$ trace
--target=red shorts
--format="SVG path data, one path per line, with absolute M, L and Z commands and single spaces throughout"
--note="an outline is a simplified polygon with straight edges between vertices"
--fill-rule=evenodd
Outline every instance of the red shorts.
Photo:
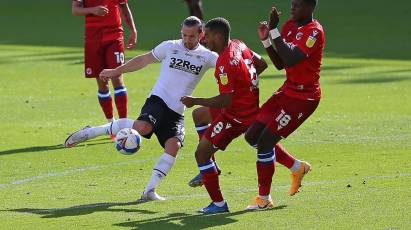
M 98 77 L 100 73 L 103 69 L 110 68 L 115 68 L 119 66 L 124 63 L 124 43 L 123 39 L 119 39 L 115 40 L 106 41 L 86 40 L 85 43 L 84 55 L 85 59 L 85 76 L 88 78 L 93 78 Z
M 212 121 L 213 121 L 219 116 L 221 112 L 221 108 L 217 108 L 209 107 L 209 111 L 211 115 Z
M 293 132 L 314 112 L 318 105 L 320 101 L 304 100 L 298 99 L 286 96 L 281 92 L 277 92 L 265 102 L 261 108 L 256 120 L 267 125 L 274 134 L 285 138 Z
M 245 132 L 248 128 L 250 124 L 237 123 L 239 122 L 226 118 L 223 114 L 219 113 L 217 117 L 213 118 L 213 120 L 210 126 L 204 134 L 204 137 L 210 141 L 214 146 L 223 151 L 224 151 L 231 141 L 239 136 Z M 216 115 L 217 110 L 212 111 L 210 108 L 211 115 Z

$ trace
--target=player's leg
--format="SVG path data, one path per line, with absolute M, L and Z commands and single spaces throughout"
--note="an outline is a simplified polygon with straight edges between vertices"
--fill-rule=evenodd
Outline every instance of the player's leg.
M 114 121 L 113 120 L 114 116 L 113 115 L 113 107 L 111 94 L 109 89 L 109 85 L 108 82 L 105 82 L 96 77 L 96 81 L 98 86 L 98 97 L 99 103 L 103 111 L 108 122 Z
M 194 122 L 196 130 L 200 140 L 207 129 L 210 125 L 212 121 L 212 115 L 209 107 L 199 107 L 195 109 L 194 109 L 192 113 L 193 122 Z
M 287 167 L 291 171 L 291 175 L 292 181 L 289 193 L 290 195 L 294 195 L 298 190 L 301 183 L 302 177 L 311 169 L 311 165 L 307 162 L 297 159 L 289 153 L 288 153 L 279 143 L 275 145 L 274 149 L 276 162 Z M 257 144 L 259 139 L 262 132 L 266 126 L 265 124 L 259 121 L 255 121 L 250 127 L 245 134 L 245 138 L 249 145 L 257 149 Z
M 135 122 L 134 120 L 125 118 L 121 119 L 115 120 L 109 123 L 100 126 L 90 127 L 92 126 L 87 126 L 69 135 L 64 144 L 65 147 L 72 147 L 82 142 L 95 138 L 99 136 L 108 135 L 116 135 L 121 129 L 128 128 L 132 128 Z
M 99 136 L 106 135 L 116 135 L 121 129 L 128 128 L 132 128 L 138 131 L 142 136 L 146 138 L 150 138 L 154 128 L 159 124 L 158 120 L 163 116 L 164 112 L 160 99 L 153 96 L 147 99 L 141 110 L 141 114 L 135 122 L 134 120 L 125 118 L 116 120 L 112 122 L 99 126 L 92 127 L 88 126 L 71 134 L 65 141 L 65 147 L 72 147 L 78 144 L 87 140 L 95 138 Z
M 164 151 L 157 162 L 154 166 L 151 177 L 143 192 L 141 197 L 138 202 L 140 203 L 145 202 L 157 200 L 161 201 L 166 199 L 156 193 L 155 189 L 168 174 L 173 166 L 175 162 L 176 158 L 178 152 L 181 147 L 181 143 L 178 138 L 174 137 L 167 140 L 165 144 L 165 148 Z
M 265 124 L 259 121 L 254 121 L 250 126 L 244 136 L 244 137 L 248 144 L 254 148 L 258 148 L 257 147 L 258 140 L 262 132 L 266 126 Z
M 298 191 L 301 185 L 303 177 L 311 170 L 311 166 L 308 162 L 297 159 L 293 156 L 279 143 L 275 145 L 275 149 L 276 161 L 279 162 L 286 167 L 291 171 L 291 181 L 292 181 L 289 193 L 290 196 L 295 195 Z
M 118 67 L 124 63 L 124 44 L 123 39 L 118 39 L 110 42 L 106 44 L 105 48 L 106 54 L 105 52 L 105 57 L 106 67 L 112 69 Z M 112 82 L 114 90 L 114 99 L 116 106 L 119 118 L 126 118 L 128 109 L 128 99 L 127 90 L 124 83 L 123 76 L 112 78 Z
M 209 214 L 224 212 L 229 212 L 227 203 L 224 199 L 220 188 L 219 181 L 219 175 L 216 167 L 214 163 L 215 162 L 211 160 L 211 156 L 215 154 L 218 149 L 206 138 L 202 138 L 198 146 L 195 154 L 197 163 L 202 176 L 204 185 L 212 201 L 207 207 L 200 209 L 200 213 Z
M 202 1 L 200 0 L 185 0 L 188 6 L 190 15 L 193 16 L 195 16 L 202 20 L 203 20 L 203 16 Z
M 156 120 L 155 124 L 161 124 L 161 126 L 153 126 L 154 130 L 159 142 L 164 149 L 164 151 L 155 165 L 152 172 L 152 175 L 143 192 L 141 198 L 138 202 L 145 202 L 155 200 L 164 200 L 164 198 L 160 196 L 156 193 L 155 189 L 168 174 L 175 162 L 176 157 L 179 150 L 183 145 L 185 133 L 184 128 L 184 117 L 168 108 L 164 102 L 157 107 L 162 107 L 165 112 L 160 118 L 156 113 L 156 117 L 152 117 Z
M 258 196 L 255 197 L 251 204 L 246 207 L 250 210 L 261 209 L 270 209 L 274 207 L 271 197 L 270 193 L 272 180 L 275 170 L 275 153 L 273 149 L 276 143 L 280 141 L 281 137 L 274 135 L 267 126 L 262 132 L 259 137 L 257 144 L 257 160 L 256 164 L 258 180 L 258 190 L 259 188 Z
M 221 115 L 214 119 L 211 125 L 207 130 L 199 144 L 196 151 L 196 160 L 203 178 L 203 183 L 207 190 L 213 202 L 208 206 L 200 210 L 200 212 L 207 214 L 222 212 L 228 212 L 228 206 L 222 195 L 219 184 L 219 174 L 214 162 L 209 158 L 218 150 L 224 151 L 231 141 L 244 133 L 247 128 L 248 127 L 235 121 L 231 121 Z
M 99 103 L 104 113 L 107 120 L 111 122 L 113 118 L 113 111 L 112 98 L 110 93 L 109 88 L 108 82 L 101 81 L 98 77 L 100 72 L 104 69 L 105 65 L 104 54 L 104 48 L 99 41 L 92 40 L 85 42 L 84 56 L 85 66 L 85 74 L 87 78 L 96 78 L 98 89 L 98 97 Z
M 204 134 L 211 124 L 212 120 L 218 116 L 221 110 L 222 109 L 204 107 L 200 107 L 195 109 L 194 109 L 192 113 L 192 115 L 193 119 L 200 141 Z M 200 173 L 193 177 L 188 183 L 190 187 L 196 187 L 201 186 L 203 185 L 202 178 L 202 174 Z M 221 170 L 216 162 L 215 157 L 213 154 L 211 158 L 215 165 L 219 174 L 221 174 Z

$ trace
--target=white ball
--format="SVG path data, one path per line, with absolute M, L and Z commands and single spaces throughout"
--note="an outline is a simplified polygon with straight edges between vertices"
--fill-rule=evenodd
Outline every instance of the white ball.
M 117 150 L 121 153 L 126 155 L 130 155 L 136 153 L 140 148 L 142 139 L 139 133 L 135 130 L 131 128 L 124 128 L 117 133 L 115 142 L 115 146 Z

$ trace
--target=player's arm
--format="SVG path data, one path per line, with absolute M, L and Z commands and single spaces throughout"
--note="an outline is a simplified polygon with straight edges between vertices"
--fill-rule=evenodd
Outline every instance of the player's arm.
M 198 105 L 207 107 L 222 108 L 228 107 L 231 105 L 232 99 L 232 93 L 222 93 L 219 95 L 214 97 L 208 98 L 200 98 L 189 96 L 183 96 L 180 100 L 186 107 L 190 108 L 194 106 L 194 105 Z
M 281 70 L 285 67 L 284 66 L 283 62 L 278 54 L 272 45 L 269 36 L 269 30 L 267 24 L 267 22 L 260 22 L 259 26 L 258 31 L 259 36 L 268 55 L 270 59 L 276 68 L 276 69 Z
M 121 13 L 124 20 L 125 20 L 126 24 L 130 31 L 130 35 L 129 39 L 127 43 L 127 48 L 130 49 L 134 47 L 137 42 L 137 31 L 132 14 L 130 9 L 127 3 L 123 3 L 125 4 L 120 4 Z
M 117 77 L 124 73 L 136 71 L 141 69 L 152 63 L 158 62 L 158 61 L 154 56 L 152 52 L 150 52 L 145 54 L 137 56 L 132 59 L 128 61 L 124 64 L 114 69 L 104 69 L 100 74 L 100 79 L 106 81 L 111 78 L 113 77 Z
M 276 8 L 274 7 L 273 7 L 270 14 L 270 20 L 269 24 L 270 34 L 277 51 L 278 55 L 285 65 L 289 67 L 293 66 L 299 63 L 304 60 L 307 56 L 306 54 L 297 47 L 295 46 L 291 46 L 291 47 L 286 44 L 282 38 L 277 28 L 279 21 L 279 14 Z
M 253 53 L 253 62 L 256 69 L 257 76 L 258 75 L 260 75 L 268 66 L 265 60 L 258 54 L 252 51 Z
M 89 7 L 84 7 L 84 5 L 83 0 L 73 0 L 72 3 L 72 14 L 75 16 L 84 16 L 89 14 L 93 14 L 97 16 L 104 16 L 108 13 L 108 9 L 107 8 L 103 6 Z

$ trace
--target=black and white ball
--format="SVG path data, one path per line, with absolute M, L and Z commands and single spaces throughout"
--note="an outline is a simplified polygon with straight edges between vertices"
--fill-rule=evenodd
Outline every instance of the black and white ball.
M 140 148 L 142 139 L 139 133 L 135 130 L 131 128 L 124 128 L 117 133 L 115 141 L 115 145 L 117 150 L 121 153 L 126 155 L 130 155 L 136 153 Z

